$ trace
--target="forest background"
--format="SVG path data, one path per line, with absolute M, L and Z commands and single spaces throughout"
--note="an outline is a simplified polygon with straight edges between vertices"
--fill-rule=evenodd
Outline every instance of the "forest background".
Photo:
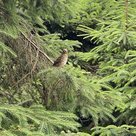
M 47 135 L 74 136 L 136 136 L 136 0 L 0 0 L 0 136 L 43 136 Z M 68 63 L 62 68 L 57 68 L 52 66 L 53 62 L 59 55 L 64 48 L 68 49 L 69 55 Z

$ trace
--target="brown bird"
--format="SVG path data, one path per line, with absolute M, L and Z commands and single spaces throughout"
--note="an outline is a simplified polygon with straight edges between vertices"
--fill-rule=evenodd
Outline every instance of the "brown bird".
M 55 60 L 53 66 L 58 67 L 62 67 L 67 63 L 68 59 L 68 50 L 67 49 L 63 49 L 63 51 L 59 57 Z

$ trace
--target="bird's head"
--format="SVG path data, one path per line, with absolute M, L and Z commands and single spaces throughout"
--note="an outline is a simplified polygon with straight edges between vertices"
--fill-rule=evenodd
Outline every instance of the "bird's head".
M 63 49 L 63 53 L 68 53 L 68 50 L 67 49 Z

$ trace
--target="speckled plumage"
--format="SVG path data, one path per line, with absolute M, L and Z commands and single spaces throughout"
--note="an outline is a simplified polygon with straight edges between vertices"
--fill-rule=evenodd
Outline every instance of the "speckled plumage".
M 63 51 L 61 55 L 55 60 L 53 66 L 58 67 L 62 67 L 67 63 L 68 59 L 68 50 L 67 49 L 63 49 Z

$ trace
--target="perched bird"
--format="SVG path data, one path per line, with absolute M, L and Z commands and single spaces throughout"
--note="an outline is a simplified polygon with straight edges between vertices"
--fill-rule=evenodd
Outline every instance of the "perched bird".
M 67 49 L 63 49 L 63 51 L 59 57 L 55 60 L 53 66 L 58 67 L 62 67 L 67 63 L 68 59 L 68 50 Z

